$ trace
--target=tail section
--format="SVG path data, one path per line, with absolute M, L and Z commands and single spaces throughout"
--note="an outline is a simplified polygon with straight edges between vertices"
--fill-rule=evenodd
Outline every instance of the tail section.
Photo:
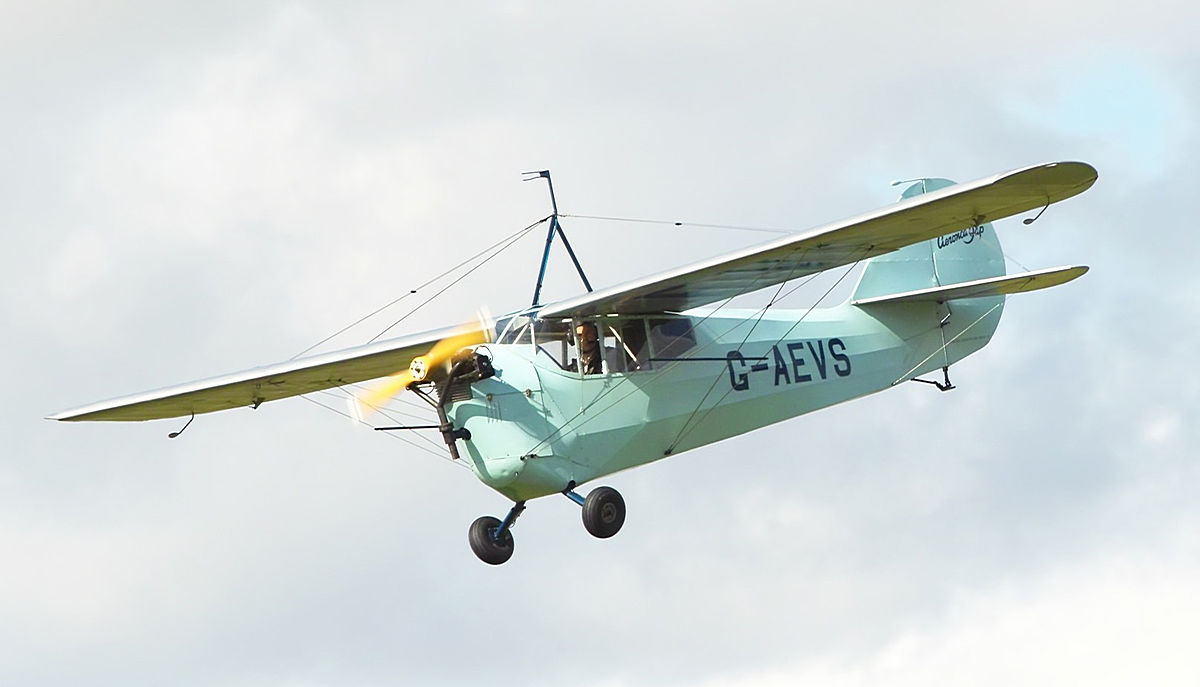
M 850 301 L 865 307 L 919 307 L 938 330 L 934 336 L 911 342 L 918 360 L 927 352 L 937 351 L 917 373 L 948 365 L 983 347 L 990 339 L 999 322 L 1004 302 L 1004 295 L 971 296 L 966 300 L 935 302 L 914 306 L 912 298 L 896 299 L 901 294 L 938 292 L 946 287 L 1004 276 L 1006 272 L 1002 248 L 991 223 L 984 223 L 869 259 Z M 955 182 L 938 177 L 916 181 L 904 191 L 900 200 L 952 186 Z
M 851 300 L 863 300 L 1005 275 L 1003 251 L 992 225 L 985 223 L 869 259 Z M 951 186 L 956 183 L 946 179 L 931 178 L 919 180 L 904 191 L 900 198 L 902 200 Z

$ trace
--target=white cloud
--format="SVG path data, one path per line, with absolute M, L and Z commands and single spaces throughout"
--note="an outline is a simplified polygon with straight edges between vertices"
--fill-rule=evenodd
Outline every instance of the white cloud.
M 1178 413 L 1172 410 L 1159 410 L 1145 419 L 1142 425 L 1142 436 L 1144 441 L 1153 444 L 1160 444 L 1172 440 L 1179 434 L 1182 424 Z
M 1200 610 L 1200 567 L 1186 556 L 1173 560 L 1144 560 L 1138 552 L 1128 555 L 1075 563 L 1005 584 L 965 590 L 937 623 L 908 629 L 870 653 L 827 657 L 739 675 L 725 675 L 700 684 L 754 687 L 801 684 L 836 686 L 885 684 L 896 685 L 963 684 L 992 685 L 1069 683 L 1073 684 L 1122 685 L 1145 682 L 1164 685 L 1190 685 L 1200 679 L 1200 669 L 1194 659 L 1195 618 Z

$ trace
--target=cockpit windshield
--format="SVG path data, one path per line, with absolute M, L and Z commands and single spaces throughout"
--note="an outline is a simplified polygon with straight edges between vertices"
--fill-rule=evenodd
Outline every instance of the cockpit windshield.
M 539 319 L 523 315 L 517 315 L 497 321 L 498 344 L 525 344 L 531 346 L 538 355 L 546 355 L 560 368 L 566 371 L 573 371 L 575 345 L 572 335 L 572 322 L 571 318 Z

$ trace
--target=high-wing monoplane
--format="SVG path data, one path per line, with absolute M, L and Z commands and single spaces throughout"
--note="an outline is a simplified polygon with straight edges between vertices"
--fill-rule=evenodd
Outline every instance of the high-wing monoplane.
M 963 184 L 932 178 L 914 180 L 895 205 L 620 285 L 594 290 L 559 302 L 538 303 L 551 243 L 558 235 L 580 268 L 555 213 L 547 218 L 547 239 L 532 306 L 492 320 L 401 337 L 94 404 L 52 415 L 50 419 L 68 421 L 139 421 L 190 416 L 263 403 L 329 389 L 356 389 L 361 381 L 388 378 L 372 392 L 354 392 L 357 411 L 367 415 L 404 390 L 428 404 L 451 458 L 464 462 L 481 481 L 515 502 L 505 518 L 481 517 L 469 527 L 470 548 L 487 564 L 502 564 L 513 554 L 512 527 L 530 499 L 561 493 L 580 505 L 586 530 L 600 539 L 614 536 L 622 526 L 627 509 L 618 491 L 601 485 L 582 497 L 575 489 L 602 477 L 913 380 L 950 389 L 949 366 L 985 346 L 997 328 L 1007 295 L 1063 284 L 1084 274 L 1088 267 L 1067 266 L 1008 275 L 993 221 L 1052 205 L 1083 192 L 1096 181 L 1096 170 L 1083 162 L 1063 162 L 1031 166 Z M 848 301 L 832 308 L 727 308 L 737 296 L 782 286 L 832 268 L 865 264 Z M 940 381 L 921 377 L 941 371 Z

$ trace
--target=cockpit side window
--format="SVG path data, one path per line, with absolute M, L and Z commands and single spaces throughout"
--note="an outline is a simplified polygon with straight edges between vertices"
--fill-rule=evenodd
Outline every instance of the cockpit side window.
M 685 353 L 696 345 L 696 339 L 691 320 L 687 318 L 675 318 L 649 319 L 649 324 L 651 352 L 653 356 L 652 360 L 656 362 L 682 358 Z
M 607 359 L 609 372 L 635 372 L 650 369 L 650 359 L 647 341 L 646 321 L 640 319 L 625 319 L 608 323 L 606 327 Z
M 662 352 L 682 351 L 694 345 L 694 338 L 686 345 L 670 344 L 680 338 L 687 339 L 690 332 L 690 321 L 685 319 L 653 320 L 615 316 L 598 317 L 591 319 L 539 319 L 535 317 L 516 316 L 498 323 L 499 334 L 497 343 L 530 346 L 534 355 L 548 357 L 562 370 L 588 375 L 641 372 L 652 369 L 652 354 L 661 357 Z

